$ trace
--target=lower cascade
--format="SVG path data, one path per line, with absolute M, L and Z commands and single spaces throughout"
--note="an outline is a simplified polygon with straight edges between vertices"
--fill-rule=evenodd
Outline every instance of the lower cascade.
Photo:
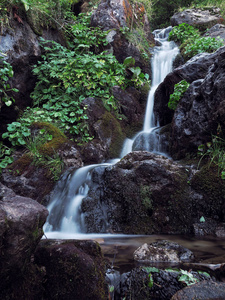
M 44 227 L 44 232 L 47 237 L 61 237 L 66 238 L 70 235 L 75 234 L 77 238 L 78 236 L 86 233 L 81 211 L 81 205 L 82 201 L 88 194 L 92 171 L 98 166 L 107 167 L 111 166 L 112 163 L 104 163 L 100 164 L 96 164 L 83 167 L 73 172 L 65 174 L 58 183 L 54 191 L 48 206 L 49 214 L 47 221 Z M 174 42 L 168 42 L 168 36 L 172 28 L 171 26 L 167 28 L 154 31 L 155 39 L 158 45 L 154 47 L 154 51 L 152 59 L 152 86 L 148 96 L 147 104 L 143 128 L 133 139 L 125 139 L 123 149 L 122 147 L 120 158 L 133 151 L 142 150 L 161 154 L 168 156 L 165 146 L 166 142 L 162 141 L 159 124 L 154 115 L 153 109 L 154 105 L 154 95 L 158 86 L 164 79 L 168 73 L 172 71 L 172 65 L 175 58 L 179 51 Z M 115 159 L 113 163 L 115 163 L 120 159 Z

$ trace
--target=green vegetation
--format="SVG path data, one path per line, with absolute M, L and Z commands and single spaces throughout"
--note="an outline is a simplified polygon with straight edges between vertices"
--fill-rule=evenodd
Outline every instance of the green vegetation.
M 177 280 L 183 283 L 188 286 L 191 285 L 195 284 L 195 283 L 199 282 L 199 279 L 195 278 L 193 274 L 191 272 L 184 270 L 181 269 L 180 272 L 179 279 Z
M 12 67 L 9 63 L 4 60 L 3 55 L 2 57 L 0 52 L 0 109 L 1 107 L 1 102 L 5 103 L 5 105 L 10 106 L 15 101 L 13 97 L 9 95 L 9 93 L 13 92 L 17 92 L 19 91 L 15 88 L 11 88 L 9 83 L 8 82 L 9 78 L 13 77 L 13 71 Z
M 177 280 L 181 282 L 188 286 L 196 283 L 199 282 L 199 279 L 194 277 L 193 273 L 190 272 L 182 269 L 175 269 L 170 268 L 164 270 L 168 272 L 173 272 L 177 274 Z M 152 275 L 152 273 L 159 273 L 160 271 L 160 269 L 153 267 L 146 267 L 142 268 L 148 273 L 149 273 L 149 280 L 148 287 L 151 288 L 153 287 L 154 283 Z M 208 277 L 210 277 L 210 275 L 206 272 L 197 271 L 198 274 L 201 275 Z
M 174 90 L 173 94 L 170 95 L 170 98 L 168 103 L 168 107 L 173 110 L 176 110 L 178 103 L 182 97 L 183 95 L 187 90 L 190 84 L 187 81 L 183 80 L 178 83 L 174 85 Z
M 41 60 L 34 67 L 33 72 L 37 77 L 37 83 L 31 96 L 33 99 L 33 107 L 28 107 L 16 122 L 7 125 L 7 131 L 2 135 L 3 139 L 7 139 L 14 147 L 28 147 L 28 143 L 34 146 L 35 141 L 31 135 L 31 127 L 34 122 L 48 122 L 54 124 L 62 130 L 68 136 L 80 143 L 84 143 L 90 141 L 93 137 L 89 135 L 88 123 L 87 122 L 86 107 L 82 106 L 82 102 L 85 98 L 90 97 L 100 98 L 108 111 L 112 111 L 117 118 L 120 118 L 120 106 L 117 102 L 112 93 L 112 87 L 118 85 L 125 89 L 127 86 L 134 86 L 140 88 L 149 82 L 149 76 L 142 73 L 140 67 L 134 67 L 135 62 L 133 58 L 127 58 L 123 64 L 119 63 L 113 55 L 103 50 L 107 43 L 106 38 L 107 32 L 103 32 L 98 28 L 91 28 L 90 23 L 91 13 L 81 14 L 78 17 L 70 16 L 70 22 L 64 27 L 67 38 L 67 47 L 61 45 L 52 41 L 46 41 L 40 37 L 40 42 L 44 52 Z M 6 167 L 7 160 L 1 165 Z M 28 2 L 26 9 L 31 9 Z M 2 156 L 9 151 L 2 151 Z
M 42 60 L 34 68 L 33 72 L 37 76 L 38 80 L 32 96 L 35 105 L 47 111 L 50 117 L 60 124 L 60 127 L 67 133 L 80 136 L 83 142 L 85 142 L 91 139 L 88 132 L 87 119 L 85 112 L 85 107 L 81 107 L 81 102 L 87 97 L 92 97 L 101 98 L 106 109 L 114 111 L 118 117 L 119 111 L 119 105 L 112 94 L 111 90 L 113 86 L 119 85 L 123 88 L 132 85 L 139 87 L 148 81 L 148 76 L 143 74 L 139 68 L 130 67 L 129 69 L 133 75 L 131 79 L 127 78 L 126 64 L 120 64 L 113 55 L 105 51 L 101 52 L 102 46 L 107 44 L 106 39 L 107 32 L 103 32 L 97 28 L 94 29 L 89 27 L 90 19 L 90 14 L 86 15 L 81 15 L 75 19 L 76 24 L 66 27 L 70 34 L 69 43 L 69 48 L 64 47 L 55 42 L 40 40 L 46 53 L 42 56 Z
M 181 44 L 180 49 L 182 54 L 186 60 L 187 60 L 199 53 L 207 52 L 211 53 L 215 51 L 220 47 L 223 46 L 223 40 L 218 38 L 206 37 L 201 37 L 199 30 L 190 25 L 183 23 L 181 25 L 175 26 L 169 35 L 169 40 L 173 40 L 178 43 Z
M 19 22 L 23 22 L 21 17 L 26 14 L 27 19 L 30 24 L 34 30 L 37 29 L 35 32 L 41 34 L 40 29 L 42 27 L 49 27 L 47 26 L 56 27 L 61 27 L 65 24 L 67 17 L 70 13 L 70 9 L 72 4 L 73 4 L 79 1 L 75 0 L 57 0 L 53 1 L 37 0 L 2 0 L 0 6 L 0 16 L 4 17 L 4 23 L 8 24 L 7 23 L 7 18 L 8 14 L 12 9 L 16 13 L 16 17 Z
M 24 142 L 25 152 L 21 157 L 10 166 L 10 169 L 16 174 L 21 174 L 31 163 L 37 167 L 43 167 L 46 171 L 46 176 L 54 181 L 58 180 L 64 167 L 64 164 L 62 159 L 56 151 L 68 140 L 65 136 L 58 128 L 53 125 L 46 122 L 38 122 L 36 123 L 32 123 L 32 129 L 28 137 L 23 137 Z
M 201 156 L 199 163 L 199 166 L 203 158 L 209 158 L 209 168 L 212 163 L 216 165 L 218 168 L 218 175 L 220 175 L 222 179 L 225 179 L 225 156 L 224 152 L 225 148 L 225 140 L 222 138 L 218 136 L 213 135 L 212 137 L 212 141 L 198 147 L 198 155 Z

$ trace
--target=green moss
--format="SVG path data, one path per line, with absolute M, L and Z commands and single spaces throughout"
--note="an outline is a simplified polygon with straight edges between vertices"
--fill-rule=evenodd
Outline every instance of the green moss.
M 48 134 L 52 135 L 52 140 L 47 142 L 41 146 L 39 150 L 42 155 L 49 156 L 53 155 L 65 142 L 66 144 L 67 139 L 65 135 L 61 132 L 59 128 L 58 128 L 52 124 L 45 122 L 37 122 L 32 125 L 32 129 L 45 129 Z
M 110 112 L 106 112 L 103 116 L 101 122 L 100 120 L 103 133 L 105 138 L 110 138 L 111 140 L 110 146 L 109 149 L 109 154 L 111 158 L 114 158 L 119 156 L 122 145 L 125 138 L 125 135 L 122 130 L 119 122 Z
M 10 165 L 8 168 L 14 172 L 12 173 L 16 176 L 18 176 L 24 173 L 28 168 L 32 162 L 32 156 L 28 153 L 26 153 L 21 156 L 23 157 L 21 157 Z

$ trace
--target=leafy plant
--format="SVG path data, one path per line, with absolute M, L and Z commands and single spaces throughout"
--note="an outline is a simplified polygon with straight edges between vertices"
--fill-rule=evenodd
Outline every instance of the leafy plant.
M 11 88 L 9 83 L 8 82 L 9 78 L 13 77 L 14 72 L 13 71 L 12 67 L 9 63 L 4 60 L 0 52 L 0 100 L 6 104 L 8 106 L 12 105 L 13 102 L 15 102 L 14 98 L 11 96 L 9 96 L 9 93 L 14 92 L 18 92 L 18 89 L 14 88 Z
M 154 281 L 151 273 L 159 273 L 159 269 L 154 267 L 143 267 L 144 270 L 149 273 L 148 276 L 149 280 L 148 285 L 149 288 L 152 288 L 154 283 Z
M 192 43 L 188 43 L 184 48 L 184 55 L 188 58 L 190 58 L 200 53 L 206 52 L 210 53 L 215 51 L 219 48 L 223 46 L 223 40 L 218 38 L 206 37 L 202 37 L 198 39 L 192 41 Z
M 223 46 L 223 40 L 218 38 L 206 37 L 201 37 L 199 30 L 190 25 L 183 23 L 181 24 L 172 28 L 174 29 L 170 32 L 169 36 L 169 40 L 173 40 L 181 44 L 180 49 L 185 58 L 185 59 L 189 59 L 197 54 L 205 52 L 209 52 L 210 53 L 216 51 L 219 47 Z
M 113 110 L 119 116 L 119 105 L 116 101 L 112 93 L 112 86 L 119 85 L 124 88 L 130 85 L 139 87 L 148 81 L 148 75 L 143 74 L 140 68 L 136 67 L 127 68 L 127 64 L 120 64 L 113 55 L 105 51 L 101 52 L 101 47 L 106 45 L 106 33 L 97 28 L 94 29 L 89 27 L 90 15 L 83 15 L 74 19 L 75 24 L 66 28 L 70 33 L 69 45 L 71 49 L 64 47 L 58 43 L 41 39 L 41 43 L 45 51 L 41 61 L 34 68 L 33 72 L 37 76 L 38 80 L 32 96 L 35 106 L 41 107 L 48 112 L 49 116 L 57 122 L 59 122 L 64 131 L 76 136 L 81 135 L 82 141 L 87 141 L 91 139 L 88 134 L 87 117 L 85 113 L 85 108 L 81 104 L 86 97 L 92 97 L 101 98 L 105 106 L 109 110 Z M 132 75 L 132 79 L 128 79 L 128 70 Z
M 199 39 L 200 38 L 200 34 L 199 30 L 190 25 L 186 24 L 187 23 L 183 23 L 176 26 L 174 26 L 172 30 L 169 34 L 169 38 L 170 42 L 172 40 L 181 44 L 191 38 L 191 40 Z
M 193 274 L 192 273 L 185 270 L 180 270 L 180 275 L 178 279 L 178 281 L 185 283 L 188 286 L 194 284 L 200 281 L 198 280 L 200 279 L 195 278 Z
M 177 106 L 179 101 L 187 90 L 190 84 L 187 81 L 183 80 L 178 83 L 174 85 L 174 90 L 173 94 L 170 95 L 170 98 L 168 103 L 168 107 L 173 110 L 176 110 Z
M 0 173 L 1 175 L 2 169 L 4 169 L 5 168 L 14 161 L 13 156 L 12 158 L 13 150 L 14 149 L 7 147 L 7 146 L 2 143 L 4 142 L 0 142 Z

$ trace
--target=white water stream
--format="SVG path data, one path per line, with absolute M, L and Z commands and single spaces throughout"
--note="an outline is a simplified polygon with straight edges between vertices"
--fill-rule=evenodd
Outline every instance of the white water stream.
M 80 207 L 83 199 L 87 196 L 89 189 L 89 185 L 91 178 L 91 173 L 94 168 L 102 166 L 109 166 L 113 163 L 104 163 L 102 164 L 90 165 L 77 170 L 72 174 L 63 175 L 65 178 L 59 182 L 48 207 L 49 212 L 49 216 L 45 225 L 44 228 L 45 235 L 49 238 L 84 238 L 85 226 L 82 219 L 81 209 Z M 144 122 L 143 131 L 139 132 L 133 139 L 126 139 L 121 154 L 121 158 L 127 154 L 134 150 L 144 150 L 153 152 L 162 153 L 160 141 L 160 136 L 157 132 L 158 125 L 153 113 L 154 101 L 154 95 L 158 86 L 164 79 L 167 74 L 172 71 L 172 67 L 173 61 L 179 51 L 173 42 L 167 42 L 168 35 L 172 27 L 161 30 L 154 31 L 156 41 L 161 45 L 155 47 L 152 59 L 152 86 L 148 98 Z M 118 161 L 118 159 L 114 161 L 114 163 Z

